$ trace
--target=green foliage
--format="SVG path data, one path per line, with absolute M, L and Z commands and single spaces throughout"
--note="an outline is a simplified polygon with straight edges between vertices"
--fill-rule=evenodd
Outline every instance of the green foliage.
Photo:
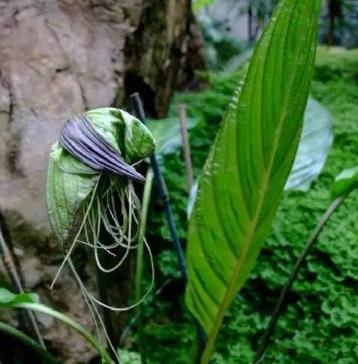
M 155 308 L 160 311 L 160 315 L 156 310 L 156 320 L 148 319 L 148 323 L 143 327 L 143 335 L 148 345 L 147 356 L 149 360 L 148 362 L 153 364 L 170 363 L 175 363 L 188 364 L 190 361 L 189 357 L 194 339 L 195 339 L 193 327 L 191 324 L 191 319 L 188 314 L 184 314 L 174 311 L 172 307 L 159 305 Z
M 210 68 L 217 71 L 225 68 L 239 55 L 247 51 L 249 47 L 248 43 L 233 36 L 228 30 L 226 21 L 221 21 L 223 22 L 213 20 L 208 14 L 203 12 L 199 14 L 198 19 L 201 26 L 203 37 L 205 41 L 205 48 Z
M 193 0 L 193 10 L 196 12 L 200 11 L 203 8 L 212 4 L 215 0 Z
M 26 293 L 15 294 L 4 288 L 0 288 L 0 308 L 7 308 L 12 307 L 17 304 L 26 303 L 37 303 L 39 300 L 37 295 L 36 294 Z
M 321 81 L 334 80 L 340 80 L 344 79 L 348 81 L 354 81 L 358 82 L 358 49 L 347 50 L 343 48 L 335 47 L 319 47 L 317 55 L 316 70 L 317 76 Z
M 160 253 L 158 261 L 159 268 L 163 277 L 171 279 L 174 278 L 179 279 L 181 275 L 178 269 L 176 257 L 173 254 L 172 250 L 165 250 Z
M 214 140 L 220 123 L 222 119 L 223 110 L 225 110 L 240 79 L 242 79 L 246 73 L 246 66 L 230 74 L 220 75 L 209 74 L 212 89 L 203 91 L 199 93 L 176 94 L 170 109 L 170 115 L 177 118 L 177 104 L 184 103 L 187 108 L 187 112 L 189 117 L 196 120 L 197 124 L 194 128 L 189 130 L 193 165 L 195 175 L 198 176 L 207 157 L 208 151 Z M 162 168 L 170 195 L 170 199 L 172 203 L 175 216 L 175 220 L 179 222 L 178 227 L 178 234 L 183 241 L 186 237 L 187 223 L 187 192 L 183 161 L 181 150 L 177 150 L 168 156 L 164 156 L 164 162 Z M 157 199 L 154 203 L 155 212 L 149 216 L 149 223 L 150 229 L 147 235 L 154 237 L 158 245 L 164 237 L 164 247 L 170 248 L 172 246 L 168 242 L 170 238 L 165 217 L 162 212 L 160 203 Z
M 240 68 L 228 73 L 210 74 L 208 78 L 213 88 L 197 93 L 180 94 L 176 95 L 170 111 L 171 117 L 167 120 L 175 120 L 178 125 L 177 104 L 182 103 L 186 104 L 189 117 L 189 131 L 194 171 L 197 177 L 206 159 L 209 149 L 214 141 L 219 125 L 222 120 L 222 110 L 225 110 L 238 83 L 243 80 L 247 72 L 248 65 L 246 61 Z M 326 159 L 331 143 L 331 114 L 315 100 L 311 100 L 308 104 L 305 114 L 304 131 L 300 142 L 299 151 L 287 184 L 285 188 L 290 189 L 307 190 L 308 186 L 320 173 Z M 185 184 L 185 177 L 182 170 L 182 156 L 180 151 L 174 147 L 174 143 L 168 142 L 164 153 L 171 151 L 170 157 L 164 158 L 165 162 L 162 166 L 174 208 L 176 220 L 186 221 L 187 191 Z M 158 213 L 151 216 L 151 230 L 149 234 L 169 240 L 169 232 L 165 222 L 165 216 L 159 213 L 159 208 Z M 149 127 L 158 141 L 158 151 L 162 150 L 162 144 L 160 135 L 165 135 L 167 129 L 151 125 L 158 121 L 150 121 Z M 186 224 L 179 224 L 178 228 L 181 239 L 186 239 Z M 319 117 L 319 131 L 315 121 L 317 116 Z M 316 155 L 307 155 L 314 149 Z M 177 135 L 178 140 L 181 135 Z
M 303 128 L 295 160 L 286 184 L 284 190 L 293 190 L 308 191 L 312 183 L 320 174 L 324 165 L 333 141 L 333 133 L 332 128 L 333 118 L 326 108 L 321 104 L 312 98 L 309 98 L 304 116 Z M 190 215 L 197 193 L 197 182 L 190 194 L 188 205 L 188 214 Z
M 25 293 L 15 294 L 4 288 L 0 288 L 0 309 L 15 308 L 30 310 L 48 315 L 60 321 L 82 336 L 101 356 L 103 364 L 113 364 L 112 360 L 106 351 L 92 334 L 70 318 L 62 313 L 40 303 L 37 294 Z
M 121 359 L 121 364 L 142 364 L 142 362 L 139 354 L 137 353 L 124 350 L 119 350 L 118 354 Z
M 63 242 L 68 238 L 76 216 L 79 209 L 82 203 L 88 196 L 98 180 L 99 174 L 94 174 L 92 169 L 81 162 L 77 160 L 56 144 L 52 148 L 51 155 L 48 166 L 47 191 L 47 204 L 49 219 L 53 230 L 59 241 Z M 77 173 L 69 173 L 63 171 L 71 171 L 75 169 Z M 84 173 L 84 170 L 88 170 L 90 173 Z
M 356 81 L 351 76 L 358 68 L 353 69 L 352 64 L 358 61 L 358 51 L 335 50 L 326 58 L 327 49 L 319 48 L 317 66 L 311 90 L 313 96 L 331 112 L 335 120 L 334 127 L 335 140 L 322 173 L 309 192 L 287 192 L 277 214 L 272 235 L 268 239 L 252 275 L 226 315 L 223 328 L 218 340 L 218 352 L 215 357 L 215 364 L 247 364 L 257 346 L 258 338 L 263 332 L 280 291 L 306 239 L 330 201 L 330 186 L 343 167 L 358 164 L 357 154 L 358 146 L 358 89 Z M 301 364 L 316 363 L 355 364 L 358 360 L 357 344 L 358 338 L 357 320 L 358 274 L 357 260 L 358 254 L 358 210 L 358 192 L 353 192 L 346 202 L 332 218 L 311 253 L 294 286 L 289 299 L 290 307 L 281 318 L 275 336 L 275 343 L 270 350 L 266 362 L 276 364 L 297 363 Z M 160 351 L 152 351 L 148 353 L 150 363 L 172 362 L 176 364 L 187 364 L 191 345 L 192 331 L 190 318 L 179 313 L 182 309 L 182 297 L 177 295 L 183 290 L 171 287 L 145 309 L 145 334 L 152 347 L 161 347 Z M 222 115 L 222 111 L 227 105 L 239 79 L 246 73 L 242 68 L 229 75 L 210 75 L 211 89 L 198 93 L 181 94 L 176 96 L 171 109 L 171 116 L 176 114 L 176 103 L 185 102 L 190 116 L 199 120 L 198 126 L 189 131 L 194 165 L 197 176 L 206 158 L 208 149 L 215 137 Z M 187 192 L 185 187 L 184 168 L 180 151 L 164 157 L 164 172 L 182 239 L 184 239 L 187 222 L 186 211 Z M 154 202 L 149 226 L 155 228 L 150 232 L 152 241 L 158 250 L 171 247 L 167 240 L 161 241 L 161 233 L 168 237 L 166 224 L 160 215 L 160 206 Z M 175 264 L 174 253 L 160 254 L 161 269 L 165 270 L 165 277 L 159 270 L 157 279 L 159 283 L 170 277 L 170 270 L 164 268 Z M 327 69 L 337 70 L 327 74 Z M 335 73 L 346 76 L 337 78 Z
M 182 144 L 182 141 L 179 122 L 178 117 L 171 117 L 171 118 L 156 120 L 147 120 L 146 124 L 153 136 L 157 143 L 155 151 L 158 157 L 175 152 Z M 191 129 L 196 126 L 198 120 L 191 118 L 187 118 L 186 123 L 187 129 Z
M 333 197 L 336 197 L 344 195 L 349 193 L 358 188 L 358 166 L 343 170 L 336 178 L 334 183 L 332 187 L 332 193 Z
M 217 137 L 200 177 L 198 193 L 189 225 L 187 254 L 188 274 L 188 284 L 186 292 L 186 302 L 189 309 L 201 324 L 209 337 L 201 362 L 208 363 L 225 313 L 248 277 L 268 233 L 296 154 L 302 126 L 314 64 L 320 6 L 320 0 L 287 0 L 280 3 L 256 48 L 242 89 L 238 91 L 226 112 Z

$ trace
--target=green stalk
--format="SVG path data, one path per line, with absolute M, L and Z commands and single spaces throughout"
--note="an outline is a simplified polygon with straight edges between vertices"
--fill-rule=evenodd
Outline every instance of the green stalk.
M 342 196 L 337 198 L 331 203 L 322 216 L 309 238 L 299 256 L 281 293 L 273 312 L 268 326 L 261 343 L 254 357 L 253 364 L 258 364 L 262 362 L 272 339 L 276 326 L 277 322 L 283 311 L 286 305 L 288 295 L 306 258 L 312 247 L 317 241 L 323 229 L 330 219 L 333 214 L 341 205 L 347 197 L 348 193 Z
M 135 302 L 139 302 L 141 295 L 141 285 L 143 273 L 143 267 L 144 245 L 144 239 L 146 228 L 147 218 L 152 188 L 153 180 L 153 171 L 150 167 L 147 172 L 145 185 L 143 194 L 142 203 L 140 226 L 138 241 L 138 245 L 136 261 L 135 293 Z M 141 318 L 140 320 L 141 312 L 141 305 L 138 305 L 136 311 L 136 315 L 138 322 L 139 345 L 143 364 L 147 363 L 146 362 L 145 353 L 143 348 L 142 331 Z
M 9 245 L 6 241 L 0 224 L 0 255 L 2 259 L 3 264 L 7 272 L 12 284 L 14 292 L 19 293 L 24 293 L 24 291 L 14 258 L 15 258 L 14 254 L 8 246 Z M 37 339 L 41 346 L 46 349 L 36 318 L 31 311 L 26 311 L 25 316 L 29 326 L 33 332 L 33 334 Z M 19 317 L 20 327 L 22 326 L 22 316 Z
M 62 322 L 68 326 L 82 336 L 88 343 L 91 346 L 101 355 L 104 360 L 104 364 L 113 364 L 113 361 L 107 352 L 92 334 L 90 333 L 80 325 L 67 316 L 63 314 L 44 305 L 37 303 L 20 303 L 15 305 L 12 307 L 27 309 L 45 314 L 51 316 L 56 319 Z
M 36 341 L 19 330 L 11 326 L 6 324 L 7 323 L 0 322 L 0 331 L 10 336 L 14 337 L 20 341 L 27 346 L 34 350 L 43 359 L 43 363 L 50 364 L 59 364 L 59 361 L 56 359 Z

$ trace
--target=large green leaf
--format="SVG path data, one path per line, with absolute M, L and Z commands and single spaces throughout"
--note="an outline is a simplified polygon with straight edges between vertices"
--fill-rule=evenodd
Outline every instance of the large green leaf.
M 276 9 L 254 53 L 245 82 L 240 95 L 234 98 L 225 116 L 216 140 L 200 177 L 198 195 L 189 224 L 187 259 L 189 280 L 186 295 L 186 302 L 189 309 L 199 321 L 208 335 L 208 342 L 202 358 L 202 363 L 207 363 L 226 310 L 248 277 L 270 228 L 296 153 L 301 132 L 303 115 L 306 106 L 315 57 L 320 0 L 283 0 Z
M 293 190 L 308 191 L 312 182 L 319 176 L 323 168 L 331 146 L 333 141 L 333 132 L 332 128 L 333 120 L 332 116 L 324 106 L 312 98 L 309 98 L 304 117 L 303 129 L 294 163 L 284 190 Z M 198 185 L 196 181 L 191 191 L 188 202 L 188 216 L 190 216 L 197 195 Z
M 323 168 L 331 146 L 333 141 L 333 133 L 332 129 L 333 119 L 331 115 L 326 108 L 314 99 L 310 98 L 308 102 L 304 117 L 303 129 L 295 161 L 288 180 L 285 187 L 286 190 L 295 190 L 308 191 L 312 182 L 319 176 Z
M 337 198 L 348 194 L 353 191 L 353 190 L 358 189 L 358 166 L 357 166 L 350 168 L 343 171 L 337 176 L 332 187 L 332 196 L 333 198 Z

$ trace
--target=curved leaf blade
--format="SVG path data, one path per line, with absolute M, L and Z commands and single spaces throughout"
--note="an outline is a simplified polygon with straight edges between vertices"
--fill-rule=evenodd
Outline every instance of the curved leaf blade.
M 55 143 L 52 149 L 48 165 L 47 190 L 47 194 L 46 198 L 49 220 L 52 230 L 62 244 L 69 236 L 77 214 L 83 201 L 87 198 L 96 184 L 100 175 L 96 172 L 94 174 L 92 169 L 70 155 Z
M 215 340 L 225 312 L 239 290 L 245 282 L 255 262 L 270 227 L 296 154 L 313 69 L 317 39 L 317 24 L 321 0 L 284 0 L 278 6 L 255 51 L 240 97 L 234 98 L 225 116 L 213 148 L 201 174 L 198 195 L 189 225 L 187 258 L 189 279 L 186 295 L 186 302 L 189 309 L 199 321 L 208 335 L 208 342 L 202 358 L 202 363 L 208 363 Z
M 28 303 L 37 303 L 39 302 L 39 298 L 37 294 L 29 293 L 23 293 L 15 294 L 11 292 L 5 288 L 0 287 L 0 308 L 6 308 L 15 307 L 13 306 L 17 304 Z
M 350 193 L 354 190 L 358 188 L 358 166 L 356 166 L 351 168 L 343 170 L 336 178 L 333 185 L 332 184 L 332 189 L 331 193 L 333 198 L 336 198 L 341 197 Z
M 294 163 L 284 190 L 297 190 L 306 192 L 310 189 L 311 184 L 320 174 L 325 164 L 328 154 L 333 142 L 333 132 L 332 128 L 333 122 L 333 117 L 325 107 L 310 96 L 304 116 L 303 129 L 297 152 Z M 195 182 L 190 193 L 188 201 L 187 212 L 188 216 L 190 217 L 196 198 L 199 183 Z

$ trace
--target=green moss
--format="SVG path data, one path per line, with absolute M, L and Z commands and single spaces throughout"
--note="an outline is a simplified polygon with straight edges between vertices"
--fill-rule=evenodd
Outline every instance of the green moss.
M 319 47 L 317 54 L 316 68 L 317 70 L 316 74 L 318 79 L 331 81 L 341 79 L 342 77 L 349 81 L 358 81 L 358 49 L 347 50 L 343 48 L 335 47 Z
M 324 104 L 335 117 L 334 133 L 335 141 L 322 174 L 308 193 L 296 192 L 286 193 L 278 212 L 273 229 L 251 277 L 229 311 L 218 340 L 217 351 L 214 362 L 218 364 L 248 364 L 266 325 L 273 307 L 292 267 L 310 232 L 329 203 L 329 190 L 334 177 L 343 169 L 358 164 L 358 88 L 357 84 L 358 68 L 358 51 L 321 48 L 318 53 L 316 74 L 312 86 L 312 95 Z M 353 364 L 358 362 L 358 264 L 358 193 L 354 192 L 332 218 L 304 265 L 289 297 L 290 305 L 279 321 L 275 336 L 275 342 L 268 352 L 265 363 L 279 364 L 296 363 L 308 364 L 315 363 Z M 150 229 L 151 241 L 156 243 L 159 272 L 158 277 L 159 284 L 169 277 L 175 279 L 168 293 L 158 296 L 155 302 L 145 308 L 145 335 L 153 350 L 147 353 L 151 363 L 189 363 L 193 330 L 189 317 L 183 313 L 183 290 L 176 279 L 174 254 L 169 251 L 162 253 L 163 249 L 170 249 L 169 236 L 159 201 L 152 206 L 156 213 L 151 214 Z M 200 120 L 199 125 L 190 132 L 195 174 L 199 173 L 215 136 L 224 111 L 238 82 L 245 72 L 239 71 L 230 75 L 211 76 L 212 89 L 198 93 L 180 94 L 175 97 L 171 110 L 175 115 L 177 102 L 184 102 L 187 106 L 189 115 Z M 187 196 L 181 152 L 177 151 L 164 159 L 164 171 L 173 204 L 180 235 L 184 242 L 187 225 L 186 210 Z

